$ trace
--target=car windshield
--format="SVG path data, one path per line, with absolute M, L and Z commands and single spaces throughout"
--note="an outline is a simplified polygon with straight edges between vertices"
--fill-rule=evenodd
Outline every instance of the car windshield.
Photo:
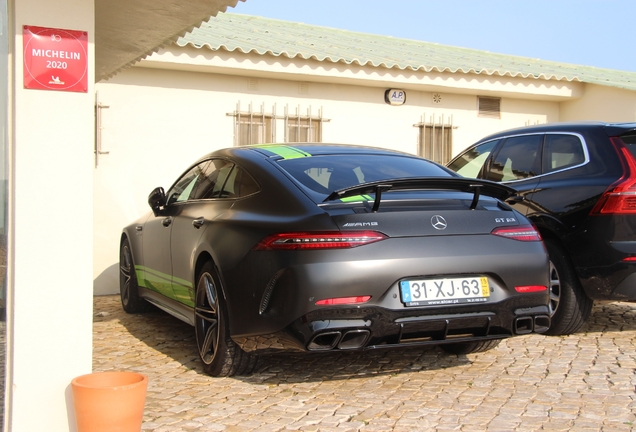
M 278 162 L 281 167 L 312 193 L 316 199 L 322 200 L 333 191 L 360 184 L 388 179 L 422 177 L 450 177 L 455 175 L 443 167 L 426 160 L 413 157 L 385 155 L 367 155 L 353 154 L 351 155 L 339 155 L 317 156 L 282 160 Z

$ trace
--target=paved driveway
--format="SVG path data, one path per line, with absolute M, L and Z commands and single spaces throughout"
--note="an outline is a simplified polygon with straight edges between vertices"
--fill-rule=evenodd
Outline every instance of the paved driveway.
M 129 370 L 145 373 L 150 378 L 144 418 L 143 430 L 170 431 L 358 431 L 458 430 L 463 431 L 627 431 L 636 429 L 636 303 L 602 303 L 595 306 L 589 323 L 576 335 L 565 337 L 524 336 L 506 340 L 489 352 L 460 356 L 446 354 L 436 348 L 302 356 L 279 355 L 260 359 L 255 374 L 247 377 L 212 378 L 204 374 L 199 365 L 191 327 L 159 311 L 141 315 L 128 315 L 121 310 L 118 296 L 95 297 L 94 342 L 94 371 Z

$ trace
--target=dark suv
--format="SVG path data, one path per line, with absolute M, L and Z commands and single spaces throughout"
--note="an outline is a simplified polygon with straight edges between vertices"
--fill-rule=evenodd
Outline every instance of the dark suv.
M 517 210 L 527 215 L 540 230 L 550 256 L 551 306 L 552 324 L 547 334 L 560 335 L 573 333 L 580 328 L 589 315 L 594 299 L 636 300 L 636 123 L 604 123 L 580 122 L 576 123 L 558 123 L 525 127 L 502 132 L 483 138 L 448 163 L 448 167 L 466 177 L 486 179 L 504 183 L 516 189 L 520 195 L 507 202 Z

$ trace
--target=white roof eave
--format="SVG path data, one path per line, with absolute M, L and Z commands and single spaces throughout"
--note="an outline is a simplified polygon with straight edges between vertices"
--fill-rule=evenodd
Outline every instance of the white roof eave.
M 250 52 L 202 49 L 189 45 L 183 47 L 173 44 L 159 50 L 139 63 L 139 67 L 268 78 L 312 82 L 323 82 L 376 87 L 400 87 L 406 89 L 422 91 L 439 91 L 518 98 L 560 101 L 583 97 L 584 83 L 575 81 L 528 77 L 471 70 L 465 71 L 410 69 L 392 68 L 367 64 L 348 63 L 279 55 L 266 55 Z
M 134 64 L 162 47 L 176 40 L 187 32 L 207 21 L 220 12 L 225 12 L 228 7 L 235 7 L 239 0 L 195 0 L 191 1 L 173 0 L 95 0 L 95 80 L 99 81 L 111 77 L 118 72 Z

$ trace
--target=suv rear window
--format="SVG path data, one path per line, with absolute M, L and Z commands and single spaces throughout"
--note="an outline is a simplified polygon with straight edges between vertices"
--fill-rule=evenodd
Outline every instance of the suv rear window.
M 301 158 L 279 160 L 279 165 L 300 183 L 310 190 L 326 197 L 333 191 L 363 183 L 381 180 L 416 177 L 450 177 L 456 175 L 445 168 L 424 159 L 385 155 L 330 155 L 328 156 L 316 156 Z
M 561 134 L 547 134 L 545 139 L 543 161 L 543 174 L 579 165 L 585 162 L 585 154 L 580 140 L 577 136 Z

